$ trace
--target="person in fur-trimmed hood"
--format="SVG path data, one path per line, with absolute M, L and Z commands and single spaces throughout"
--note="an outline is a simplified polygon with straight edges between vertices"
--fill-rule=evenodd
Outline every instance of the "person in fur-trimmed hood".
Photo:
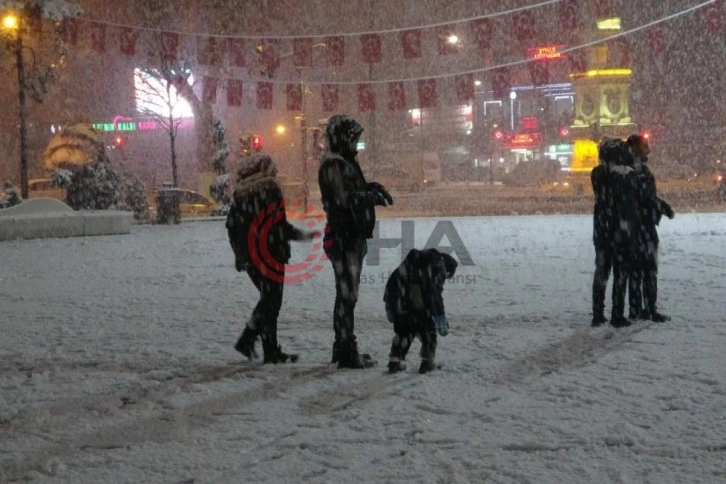
M 386 206 L 393 204 L 393 199 L 383 186 L 375 182 L 367 182 L 357 160 L 357 144 L 363 131 L 362 125 L 346 115 L 334 115 L 329 118 L 325 134 L 328 150 L 323 157 L 318 175 L 322 203 L 327 219 L 324 242 L 325 251 L 333 266 L 336 288 L 333 320 L 335 334 L 332 362 L 337 363 L 339 368 L 366 368 L 376 363 L 368 356 L 359 354 L 354 328 L 354 311 L 358 296 L 363 260 L 367 252 L 367 239 L 372 237 L 375 221 L 375 205 Z
M 240 162 L 232 204 L 226 222 L 229 240 L 234 253 L 236 270 L 246 272 L 260 293 L 260 299 L 235 346 L 236 350 L 249 359 L 256 358 L 255 343 L 258 335 L 262 341 L 264 363 L 281 363 L 297 357 L 284 353 L 277 341 L 277 320 L 283 297 L 284 265 L 290 258 L 290 240 L 306 240 L 321 235 L 317 232 L 305 232 L 296 228 L 287 221 L 282 190 L 276 178 L 277 169 L 270 156 L 265 154 L 255 154 L 246 157 Z M 260 233 L 264 233 L 265 229 L 270 229 L 265 239 L 260 241 Z M 266 259 L 266 249 L 273 260 Z
M 392 273 L 388 279 L 384 293 L 384 300 L 387 317 L 394 326 L 395 335 L 390 349 L 388 369 L 391 374 L 403 371 L 403 362 L 414 339 L 419 338 L 421 342 L 419 373 L 426 373 L 435 369 L 435 356 L 437 344 L 437 335 L 447 336 L 449 327 L 443 300 L 444 281 L 454 276 L 458 264 L 454 258 L 435 249 L 420 250 L 412 249 L 401 264 Z

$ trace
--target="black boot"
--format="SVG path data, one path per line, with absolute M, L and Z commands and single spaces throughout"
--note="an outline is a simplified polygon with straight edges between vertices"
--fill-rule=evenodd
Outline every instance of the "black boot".
M 337 340 L 333 342 L 331 364 L 338 363 L 339 359 L 340 347 L 340 342 Z
M 602 315 L 594 315 L 592 319 L 591 326 L 594 327 L 598 327 L 603 325 L 607 323 L 607 319 Z
M 389 361 L 388 366 L 388 371 L 391 375 L 392 374 L 398 373 L 404 371 L 406 368 L 405 364 L 399 361 Z
M 376 363 L 369 355 L 365 354 L 361 355 L 358 351 L 357 344 L 354 340 L 350 342 L 341 342 L 339 349 L 338 360 L 338 368 L 349 368 L 360 369 L 369 368 L 376 365 Z
M 435 368 L 435 363 L 433 359 L 422 359 L 420 364 L 419 371 L 420 374 L 427 373 L 433 371 Z
M 278 345 L 274 348 L 264 349 L 263 364 L 271 363 L 274 364 L 281 363 L 285 363 L 289 361 L 293 363 L 298 360 L 298 355 L 294 354 L 288 354 L 282 351 L 280 345 Z
M 618 328 L 627 327 L 632 325 L 632 322 L 628 319 L 623 316 L 617 316 L 612 318 L 611 323 L 612 327 Z
M 235 345 L 235 349 L 246 357 L 247 359 L 252 360 L 258 356 L 255 350 L 255 344 L 257 337 L 257 332 L 253 330 L 246 326 L 242 334 Z
M 654 322 L 661 323 L 666 322 L 671 320 L 671 317 L 658 312 L 654 310 L 649 316 L 649 319 Z

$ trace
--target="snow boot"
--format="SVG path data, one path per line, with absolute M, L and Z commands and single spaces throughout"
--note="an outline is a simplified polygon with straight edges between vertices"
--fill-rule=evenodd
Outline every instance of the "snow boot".
M 632 322 L 628 319 L 623 316 L 619 316 L 617 317 L 613 317 L 611 321 L 611 326 L 618 328 L 627 327 L 632 325 Z
M 671 317 L 660 313 L 656 311 L 653 311 L 650 315 L 649 319 L 654 322 L 661 323 L 666 322 L 671 320 Z
M 246 326 L 242 334 L 235 345 L 235 349 L 243 355 L 249 360 L 257 358 L 257 354 L 255 350 L 255 344 L 257 337 L 257 332 L 253 330 Z
M 288 354 L 282 351 L 280 345 L 275 346 L 277 347 L 271 348 L 264 348 L 263 364 L 271 363 L 273 364 L 290 362 L 293 363 L 297 362 L 299 358 L 297 354 Z
M 603 325 L 607 323 L 607 319 L 602 315 L 597 315 L 592 318 L 591 326 L 594 327 L 598 327 Z
M 338 368 L 344 368 L 361 369 L 373 367 L 378 363 L 367 354 L 360 354 L 358 350 L 356 341 L 350 342 L 341 342 L 338 355 Z
M 405 364 L 399 361 L 389 361 L 388 366 L 388 372 L 389 374 L 393 374 L 405 371 L 406 367 Z
M 422 359 L 419 368 L 419 373 L 422 374 L 430 372 L 436 369 L 435 363 L 433 359 Z

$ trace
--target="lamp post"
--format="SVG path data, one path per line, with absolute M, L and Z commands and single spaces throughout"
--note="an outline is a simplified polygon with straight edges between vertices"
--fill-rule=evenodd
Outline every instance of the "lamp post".
M 27 147 L 27 109 L 25 83 L 25 66 L 23 52 L 23 42 L 20 17 L 10 13 L 5 16 L 2 21 L 3 29 L 13 33 L 12 46 L 16 59 L 18 86 L 19 114 L 20 159 L 21 191 L 22 198 L 28 198 L 28 170 Z

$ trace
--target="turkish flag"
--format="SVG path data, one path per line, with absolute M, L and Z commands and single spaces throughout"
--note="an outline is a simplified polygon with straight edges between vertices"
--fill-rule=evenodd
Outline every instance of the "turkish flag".
M 79 29 L 77 20 L 74 18 L 64 18 L 61 25 L 61 38 L 64 43 L 71 45 L 76 45 L 78 41 L 78 33 Z
M 286 84 L 287 111 L 302 111 L 302 103 L 303 97 L 302 86 L 299 84 Z
M 419 108 L 429 108 L 436 107 L 437 103 L 437 98 L 436 79 L 422 79 L 418 81 Z
M 455 83 L 457 99 L 460 101 L 465 102 L 470 100 L 474 98 L 474 77 L 472 73 L 455 76 Z
M 441 55 L 456 54 L 458 51 L 458 42 L 451 42 L 450 39 L 454 31 L 451 27 L 447 26 L 443 26 L 436 29 L 438 52 Z
M 338 86 L 333 84 L 321 84 L 321 96 L 323 108 L 323 111 L 328 112 L 335 111 L 338 106 Z
M 402 47 L 403 55 L 405 59 L 421 58 L 421 29 L 412 29 L 400 32 L 400 38 Z
M 587 53 L 586 49 L 577 49 L 579 50 L 572 51 L 568 53 L 568 57 L 570 66 L 570 73 L 582 73 L 588 71 L 588 64 Z
M 613 14 L 613 9 L 612 0 L 596 0 L 595 5 L 596 15 L 598 19 L 610 18 Z
M 334 37 L 326 37 L 325 42 L 327 47 L 328 59 L 329 66 L 342 66 L 345 59 L 345 39 L 341 36 L 336 36 Z
M 178 33 L 174 32 L 161 32 L 161 55 L 164 60 L 176 60 L 179 41 L 179 37 Z
M 579 8 L 577 0 L 561 0 L 559 7 L 560 26 L 562 30 L 573 30 L 577 29 L 578 21 L 578 12 Z
M 244 39 L 228 38 L 227 40 L 227 44 L 229 55 L 229 63 L 230 67 L 245 67 L 245 46 Z
M 295 67 L 311 67 L 312 65 L 313 38 L 295 38 L 293 41 L 293 59 Z
M 663 25 L 659 25 L 650 29 L 647 34 L 648 42 L 653 53 L 656 54 L 662 54 L 666 51 L 668 46 L 667 33 L 666 27 Z
M 703 14 L 703 19 L 706 29 L 709 34 L 717 34 L 722 30 L 723 24 L 722 1 L 719 0 L 705 7 Z
M 219 79 L 214 77 L 203 76 L 202 100 L 206 103 L 212 104 L 216 102 L 217 96 L 217 90 Z
M 513 28 L 514 34 L 518 41 L 523 42 L 534 40 L 536 34 L 535 25 L 535 17 L 533 11 L 528 10 L 518 12 L 513 15 Z
M 228 79 L 227 84 L 227 102 L 228 106 L 241 106 L 243 94 L 243 84 L 242 80 L 232 79 Z
M 197 51 L 198 63 L 201 65 L 208 65 L 217 66 L 221 64 L 222 55 L 221 50 L 221 39 L 214 37 L 197 37 Z
M 257 48 L 261 49 L 259 60 L 259 66 L 262 71 L 269 76 L 272 76 L 280 66 L 279 53 L 279 41 L 276 39 L 263 39 Z M 258 106 L 259 104 L 259 95 L 258 97 Z
M 494 98 L 505 98 L 511 90 L 511 75 L 508 67 L 503 67 L 492 70 L 492 86 Z
M 365 34 L 360 37 L 362 49 L 362 60 L 366 63 L 380 63 L 382 59 L 382 52 L 381 39 L 378 34 Z
M 357 89 L 358 100 L 359 110 L 363 112 L 368 111 L 372 111 L 376 109 L 376 101 L 374 92 L 371 84 L 358 84 Z
M 480 50 L 490 49 L 493 36 L 493 29 L 492 22 L 487 17 L 482 19 L 478 19 L 471 22 L 471 28 L 474 38 L 475 43 Z
M 119 49 L 122 54 L 129 56 L 135 55 L 136 48 L 136 44 L 138 37 L 138 31 L 132 28 L 128 27 L 122 27 L 120 34 L 120 40 Z
M 403 82 L 399 81 L 388 83 L 388 89 L 389 99 L 388 104 L 389 110 L 402 110 L 406 108 L 406 100 Z
M 541 86 L 549 84 L 550 77 L 547 63 L 543 61 L 538 61 L 534 62 L 529 62 L 528 67 L 532 83 L 535 86 Z
M 268 110 L 272 109 L 273 97 L 273 84 L 269 82 L 257 82 L 257 109 L 263 109 Z
M 105 24 L 92 24 L 90 32 L 91 48 L 95 51 L 101 53 L 105 51 L 106 47 L 106 28 Z

